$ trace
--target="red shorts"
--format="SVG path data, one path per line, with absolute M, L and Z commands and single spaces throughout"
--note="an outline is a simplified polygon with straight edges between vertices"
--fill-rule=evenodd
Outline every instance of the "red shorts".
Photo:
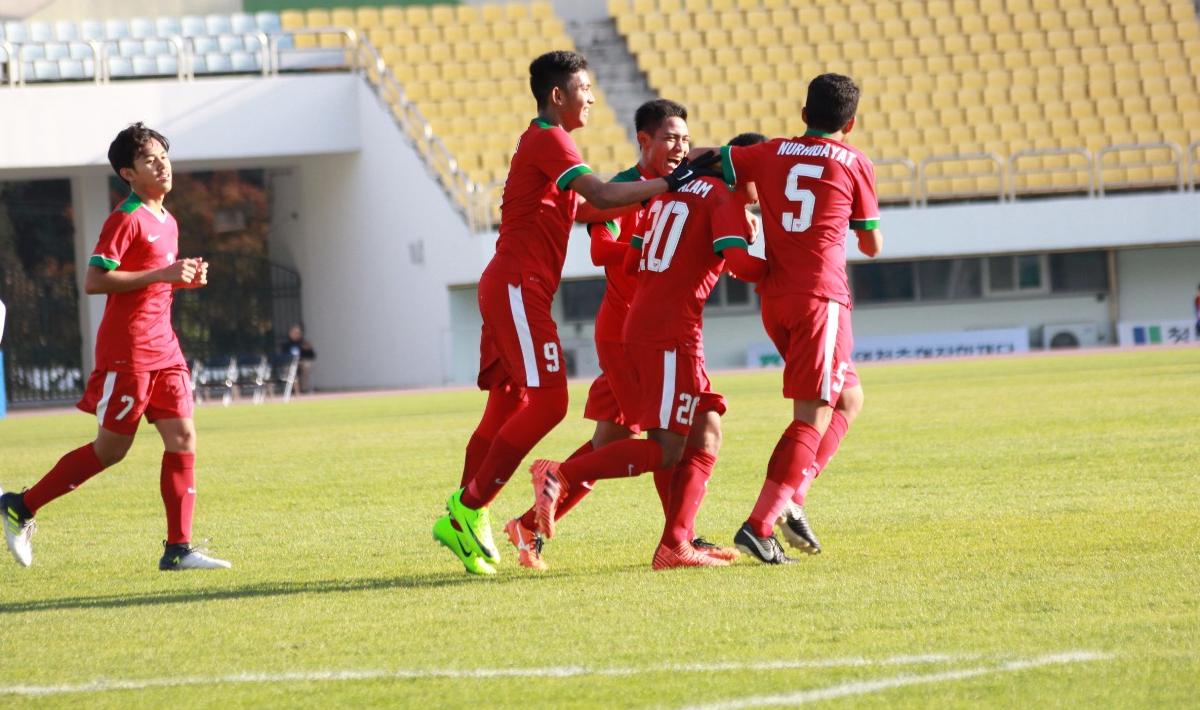
M 100 426 L 105 429 L 123 435 L 134 435 L 144 414 L 149 422 L 165 419 L 191 418 L 193 413 L 193 399 L 190 374 L 186 367 L 178 366 L 155 371 L 139 372 L 114 372 L 94 371 L 90 376 L 83 396 L 76 406 L 82 411 L 96 415 Z
M 618 342 L 597 340 L 596 347 L 602 374 L 594 380 L 589 391 L 584 410 L 584 418 L 594 421 L 608 421 L 630 429 L 636 433 L 641 430 L 632 416 L 626 416 L 630 409 L 638 400 L 638 386 L 635 374 L 625 355 L 624 346 Z
M 555 322 L 551 314 L 552 293 L 547 293 L 547 286 L 539 280 L 528 276 L 495 274 L 485 270 L 478 287 L 478 300 L 483 322 L 481 334 L 479 375 L 477 382 L 480 389 L 489 390 L 507 386 L 526 387 L 565 386 L 567 380 L 566 365 Z
M 796 400 L 822 400 L 834 406 L 844 388 L 857 386 L 859 380 L 852 361 L 853 341 L 850 310 L 835 301 L 816 297 L 795 295 L 762 298 L 762 319 L 767 333 L 781 354 L 785 363 L 783 393 L 786 398 Z
M 688 436 L 696 412 L 715 412 L 722 416 L 726 410 L 726 402 L 723 396 L 711 390 L 711 383 L 705 370 L 703 356 L 641 344 L 625 344 L 625 351 L 635 370 L 638 396 L 637 403 L 632 409 L 630 418 L 643 430 L 664 429 L 683 436 Z

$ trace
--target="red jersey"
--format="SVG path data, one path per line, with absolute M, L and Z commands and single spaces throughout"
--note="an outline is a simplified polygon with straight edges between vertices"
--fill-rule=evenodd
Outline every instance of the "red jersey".
M 649 204 L 643 226 L 631 244 L 641 251 L 637 289 L 627 317 L 623 336 L 626 343 L 637 343 L 680 350 L 692 354 L 702 354 L 702 314 L 704 305 L 724 266 L 723 249 L 734 246 L 746 248 L 749 234 L 745 211 L 721 182 L 711 178 L 702 178 L 689 183 L 676 192 L 657 196 Z
M 567 242 L 576 212 L 576 192 L 567 188 L 576 177 L 593 171 L 584 163 L 572 139 L 565 130 L 540 119 L 534 120 L 520 138 L 511 163 L 503 194 L 501 220 L 495 256 L 488 268 L 495 267 L 544 280 L 551 294 L 557 290 L 565 258 Z
M 606 286 L 605 295 L 595 319 L 595 341 L 621 342 L 624 323 L 637 286 L 637 276 L 626 272 L 621 263 L 605 266 Z M 636 205 L 627 212 L 609 222 L 591 226 L 592 239 L 612 238 L 620 243 L 630 244 L 635 230 L 643 218 L 646 211 L 644 207 Z M 616 174 L 612 182 L 632 182 L 650 179 L 638 165 Z
M 143 288 L 127 292 L 108 294 L 96 341 L 96 371 L 142 372 L 159 370 L 174 366 L 186 366 L 171 320 L 173 285 L 166 283 L 153 283 Z M 178 249 L 178 226 L 175 219 L 164 208 L 161 215 L 152 211 L 132 192 L 112 213 L 104 225 L 89 264 L 110 271 L 143 271 L 163 268 L 175 262 Z
M 879 210 L 874 181 L 874 168 L 868 158 L 852 146 L 827 138 L 827 134 L 811 131 L 801 137 L 781 138 L 751 146 L 722 148 L 722 165 L 728 184 L 752 180 L 758 188 L 769 273 L 760 288 L 764 296 L 799 294 L 831 299 L 849 307 L 851 300 L 846 270 L 845 242 L 848 230 L 869 230 L 879 227 Z

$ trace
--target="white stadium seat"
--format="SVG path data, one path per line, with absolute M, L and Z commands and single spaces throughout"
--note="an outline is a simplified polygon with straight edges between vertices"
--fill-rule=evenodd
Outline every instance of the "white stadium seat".
M 15 44 L 25 42 L 29 40 L 28 31 L 24 24 L 16 21 L 9 21 L 4 23 L 4 38 L 9 42 Z
M 45 46 L 45 57 L 50 60 L 58 60 L 70 57 L 69 45 L 62 43 L 47 43 Z
M 80 36 L 80 27 L 75 22 L 67 21 L 57 21 L 54 26 L 54 32 L 55 38 L 59 41 L 67 42 L 71 41 L 78 40 Z
M 32 79 L 36 81 L 55 81 L 61 79 L 61 75 L 59 69 L 59 62 L 42 59 L 40 59 L 33 62 Z
M 158 73 L 164 75 L 174 75 L 178 73 L 178 58 L 173 55 L 160 55 L 156 57 Z
M 194 37 L 208 34 L 203 17 L 188 15 L 181 18 L 181 32 L 183 37 Z
M 160 17 L 155 20 L 156 35 L 160 37 L 180 36 L 183 35 L 181 19 L 177 17 Z
M 218 52 L 210 52 L 206 57 L 207 72 L 212 73 L 228 73 L 233 70 L 232 63 L 228 55 Z
M 219 51 L 219 46 L 216 38 L 205 36 L 199 36 L 191 38 L 192 46 L 192 50 L 195 55 L 204 55 L 210 53 Z
M 46 42 L 54 40 L 54 29 L 52 24 L 45 22 L 33 22 L 28 25 L 29 40 L 37 42 Z
M 76 60 L 95 59 L 91 46 L 82 42 L 72 42 L 69 46 L 69 58 Z
M 208 33 L 213 35 L 228 34 L 233 32 L 231 20 L 228 15 L 209 15 L 205 17 L 205 24 Z
M 117 42 L 118 52 L 121 56 L 127 57 L 140 56 L 145 54 L 144 41 L 135 39 L 122 39 Z
M 272 12 L 258 12 L 255 16 L 258 28 L 262 31 L 267 33 L 278 32 L 281 28 L 281 24 L 279 14 Z
M 258 31 L 257 23 L 254 17 L 245 13 L 235 13 L 230 17 L 231 29 L 233 33 L 244 34 Z
M 133 74 L 136 76 L 153 76 L 158 74 L 158 65 L 155 57 L 142 56 L 132 57 Z
M 102 40 L 106 38 L 105 30 L 103 22 L 96 20 L 83 20 L 80 24 L 80 35 L 82 39 L 91 40 Z
M 114 39 L 118 40 L 123 39 L 130 38 L 131 34 L 128 22 L 122 19 L 110 19 L 105 21 L 105 36 L 109 39 Z
M 230 53 L 230 58 L 233 71 L 238 72 L 251 72 L 261 70 L 261 63 L 258 55 L 242 51 Z
M 135 38 L 141 38 L 143 39 L 157 36 L 157 29 L 154 22 L 147 18 L 139 17 L 129 19 L 131 36 Z
M 63 59 L 58 62 L 60 75 L 63 79 L 74 80 L 89 78 L 89 74 L 86 72 L 82 61 L 74 59 Z
M 110 76 L 116 78 L 132 76 L 133 72 L 132 64 L 130 60 L 126 58 L 116 56 L 109 59 L 108 71 Z
M 231 53 L 237 51 L 242 51 L 246 48 L 242 36 L 230 35 L 222 35 L 217 38 L 219 50 L 224 53 Z
M 147 39 L 144 44 L 146 56 L 156 56 L 166 54 L 170 54 L 175 51 L 174 47 L 165 39 L 156 38 L 152 39 Z
M 22 60 L 27 62 L 46 58 L 45 46 L 37 44 L 26 44 L 19 47 L 19 55 Z

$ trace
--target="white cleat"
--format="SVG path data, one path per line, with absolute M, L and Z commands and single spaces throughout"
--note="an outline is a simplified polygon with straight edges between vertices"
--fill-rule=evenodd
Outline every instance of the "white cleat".
M 175 545 L 165 545 L 164 554 L 159 563 L 159 569 L 163 571 L 174 571 L 208 569 L 227 569 L 232 567 L 231 562 L 210 557 L 203 551 L 186 544 L 179 544 Z
M 0 488 L 0 513 L 3 517 L 3 527 L 8 548 L 17 562 L 24 567 L 30 567 L 33 557 L 31 540 L 36 527 L 33 517 L 27 517 L 22 513 L 27 512 L 20 500 L 19 494 L 13 493 L 4 494 Z

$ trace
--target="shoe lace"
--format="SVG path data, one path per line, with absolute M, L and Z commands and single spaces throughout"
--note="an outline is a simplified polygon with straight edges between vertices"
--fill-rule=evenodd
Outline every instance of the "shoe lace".
M 536 534 L 531 544 L 531 548 L 536 556 L 540 557 L 543 549 L 544 542 L 543 538 L 540 534 Z
M 702 537 L 697 537 L 691 541 L 692 547 L 696 548 L 711 549 L 715 549 L 719 546 L 709 541 Z

